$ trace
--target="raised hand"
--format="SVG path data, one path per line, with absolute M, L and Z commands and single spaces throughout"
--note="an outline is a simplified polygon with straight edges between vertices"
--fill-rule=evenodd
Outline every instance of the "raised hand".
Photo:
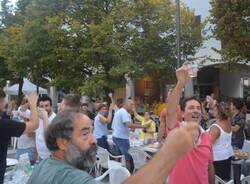
M 184 86 L 185 86 L 190 77 L 189 78 L 188 67 L 188 63 L 184 63 L 182 67 L 178 68 L 176 71 L 176 75 L 178 83 L 179 83 Z
M 110 92 L 108 95 L 111 100 L 113 98 L 113 94 Z
M 43 108 L 39 108 L 38 110 L 39 114 L 39 118 L 43 119 L 48 118 L 48 114 L 46 110 Z
M 109 110 L 113 110 L 115 107 L 115 105 L 114 104 L 110 104 L 109 109 Z
M 30 106 L 36 106 L 36 105 L 38 98 L 37 94 L 34 92 L 31 93 L 31 94 L 27 96 L 28 102 Z

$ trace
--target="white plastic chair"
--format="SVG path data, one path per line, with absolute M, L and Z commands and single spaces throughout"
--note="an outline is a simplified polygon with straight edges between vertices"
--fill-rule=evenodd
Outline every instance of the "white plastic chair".
M 241 178 L 241 183 L 244 184 L 250 184 L 250 176 L 248 176 L 244 177 L 242 180 Z
M 220 176 L 215 175 L 215 184 L 233 184 L 234 183 L 233 180 L 231 180 L 227 182 L 226 182 L 219 177 Z
M 250 141 L 246 140 L 245 139 L 242 150 L 248 152 L 250 152 Z
M 95 179 L 95 180 L 100 181 L 101 181 L 105 178 L 106 178 L 107 175 L 109 175 L 109 183 L 112 184 L 122 184 L 127 178 L 131 176 L 130 172 L 124 167 L 120 166 L 115 165 L 117 166 L 111 167 L 102 175 L 96 178 Z
M 134 169 L 137 170 L 139 169 L 146 164 L 151 157 L 150 155 L 145 152 L 142 148 L 138 147 L 131 147 L 128 152 L 130 152 L 128 153 L 132 156 L 134 164 Z
M 110 158 L 116 159 L 120 159 L 122 161 L 120 162 L 112 160 L 112 164 L 113 163 L 119 166 L 125 166 L 125 159 L 123 155 L 121 155 L 115 156 L 110 153 L 109 152 L 109 151 L 101 147 L 98 147 L 97 152 L 98 164 L 103 168 L 108 169 L 109 167 L 108 163 L 110 160 Z
M 13 148 L 14 152 L 16 150 L 17 146 L 17 138 L 15 137 L 11 137 L 11 144 Z

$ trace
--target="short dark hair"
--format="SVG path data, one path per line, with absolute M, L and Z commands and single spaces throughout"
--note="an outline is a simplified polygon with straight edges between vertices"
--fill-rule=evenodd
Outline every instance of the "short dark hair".
M 79 95 L 72 94 L 68 94 L 64 96 L 63 99 L 65 101 L 66 105 L 70 106 L 72 108 L 80 109 L 81 105 L 81 100 L 79 99 L 81 99 Z
M 52 100 L 49 96 L 45 95 L 39 97 L 37 103 L 37 105 L 38 107 L 40 102 L 49 101 L 51 107 L 52 105 Z
M 4 91 L 1 89 L 0 90 L 0 98 L 5 98 L 5 96 L 6 96 Z
M 53 119 L 51 123 L 47 129 L 45 133 L 45 139 L 47 147 L 50 151 L 55 151 L 59 149 L 58 145 L 57 144 L 57 138 L 63 138 L 67 140 L 71 140 L 72 134 L 73 132 L 75 119 L 77 114 L 79 114 L 78 112 L 71 110 L 65 110 L 65 111 L 58 113 L 56 117 Z
M 187 102 L 193 100 L 197 101 L 200 105 L 202 108 L 202 104 L 200 100 L 195 97 L 187 97 L 189 98 L 185 98 L 182 102 L 180 106 L 182 111 L 185 111 L 185 109 Z
M 232 104 L 237 108 L 235 109 L 241 110 L 242 110 L 242 109 L 244 105 L 243 100 L 239 98 L 236 98 L 232 100 Z

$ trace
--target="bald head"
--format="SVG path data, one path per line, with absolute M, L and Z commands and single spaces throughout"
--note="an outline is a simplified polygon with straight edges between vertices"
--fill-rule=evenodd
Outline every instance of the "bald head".
M 133 100 L 129 99 L 128 99 L 124 101 L 123 106 L 127 111 L 132 111 L 132 110 L 134 106 Z

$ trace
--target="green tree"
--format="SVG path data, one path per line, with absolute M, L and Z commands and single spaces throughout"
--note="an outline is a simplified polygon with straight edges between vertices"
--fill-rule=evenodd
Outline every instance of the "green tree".
M 0 53 L 4 58 L 9 68 L 16 75 L 21 77 L 29 75 L 40 84 L 43 77 L 50 77 L 55 85 L 63 88 L 68 91 L 83 92 L 94 95 L 98 93 L 105 93 L 118 87 L 125 83 L 124 75 L 127 74 L 132 78 L 142 77 L 146 75 L 158 78 L 161 82 L 172 81 L 176 60 L 175 41 L 176 37 L 175 32 L 175 10 L 174 6 L 170 0 L 147 0 L 141 1 L 105 0 L 78 0 L 74 1 L 62 0 L 19 0 L 15 15 L 14 13 L 15 20 L 13 24 L 6 24 L 1 35 L 3 41 L 0 45 Z M 200 34 L 201 25 L 198 29 L 193 29 L 194 13 L 185 7 L 182 7 L 182 41 L 182 54 L 183 58 L 193 55 L 202 42 L 202 38 Z M 16 13 L 21 16 L 15 17 Z
M 17 8 L 13 10 L 8 7 L 8 0 L 2 3 L 3 10 L 2 23 L 3 23 L 1 36 L 2 36 L 1 50 L 0 53 L 4 57 L 9 69 L 13 72 L 20 82 L 20 95 L 21 97 L 22 81 L 22 77 L 29 77 L 39 85 L 41 85 L 44 81 L 44 77 L 50 76 L 51 71 L 48 64 L 53 61 L 53 56 L 51 56 L 50 51 L 51 50 L 49 37 L 48 36 L 47 31 L 44 27 L 46 24 L 46 17 L 55 15 L 58 11 L 64 8 L 64 1 L 56 1 L 22 0 L 17 1 Z M 12 16 L 12 19 L 8 18 Z
M 8 70 L 8 66 L 7 66 L 6 62 L 5 62 L 3 57 L 0 57 L 0 88 L 3 88 L 6 84 L 6 80 L 8 80 L 12 78 L 12 74 L 11 76 L 12 73 Z
M 87 0 L 85 1 L 76 1 L 67 9 L 55 16 L 48 18 L 48 28 L 50 36 L 54 46 L 54 52 L 57 58 L 54 67 L 56 70 L 55 82 L 65 87 L 73 88 L 73 90 L 93 91 L 93 86 L 98 86 L 98 89 L 95 87 L 94 91 L 106 91 L 114 89 L 125 82 L 123 79 L 126 72 L 133 78 L 149 75 L 157 78 L 164 82 L 169 81 L 173 81 L 173 75 L 176 61 L 175 40 L 175 9 L 173 4 L 169 0 L 149 1 L 111 1 L 106 0 L 98 1 Z M 193 12 L 183 6 L 182 13 L 184 18 L 182 27 L 184 31 L 182 35 L 183 42 L 182 49 L 183 56 L 193 55 L 202 42 L 202 38 L 200 33 L 201 27 L 193 29 L 195 17 Z M 59 63 L 62 67 L 58 68 Z
M 250 47 L 250 0 L 236 0 L 232 1 L 224 0 L 212 0 L 211 2 L 212 8 L 211 12 L 212 16 L 212 22 L 215 26 L 213 31 L 217 39 L 221 40 L 222 44 L 222 48 L 221 50 L 222 56 L 225 61 L 238 62 L 250 62 L 250 51 L 249 53 Z
M 165 83 L 172 83 L 174 79 L 174 73 L 176 65 L 176 34 L 175 11 L 175 5 L 170 1 L 164 0 L 153 1 L 149 0 L 147 1 L 135 1 L 133 11 L 134 13 L 131 25 L 134 25 L 131 48 L 131 55 L 135 62 L 134 73 L 138 75 L 137 77 L 145 76 L 151 76 L 159 80 L 163 88 Z M 194 27 L 195 17 L 194 12 L 182 5 L 181 8 L 181 26 L 182 30 L 181 35 L 181 52 L 182 60 L 195 54 L 196 50 L 200 47 L 203 39 L 201 36 L 201 31 L 203 24 L 195 28 Z
M 18 81 L 19 85 L 18 100 L 18 104 L 21 102 L 22 96 L 23 77 L 32 77 L 36 82 L 40 83 L 40 79 L 42 76 L 45 67 L 40 67 L 42 62 L 47 59 L 48 44 L 49 46 L 47 39 L 45 38 L 46 34 L 42 29 L 41 22 L 39 19 L 31 19 L 31 12 L 27 12 L 29 6 L 31 6 L 31 0 L 19 0 L 15 9 L 8 8 L 8 1 L 2 2 L 2 7 L 3 11 L 1 19 L 2 24 L 1 35 L 0 53 L 8 67 L 9 71 L 11 71 L 13 75 L 13 80 Z
M 124 74 L 129 70 L 129 62 L 126 56 L 127 51 L 124 43 L 129 36 L 126 30 L 125 26 L 127 26 L 125 20 L 126 16 L 119 16 L 127 7 L 123 1 L 96 1 L 88 0 L 86 1 L 77 1 L 66 10 L 59 15 L 49 18 L 48 29 L 55 46 L 54 51 L 57 58 L 56 67 L 59 62 L 63 67 L 58 68 L 55 81 L 65 87 L 71 87 L 72 90 L 88 92 L 99 91 L 106 93 L 120 85 Z M 93 89 L 95 85 L 99 89 Z M 71 85 L 73 81 L 75 85 Z

